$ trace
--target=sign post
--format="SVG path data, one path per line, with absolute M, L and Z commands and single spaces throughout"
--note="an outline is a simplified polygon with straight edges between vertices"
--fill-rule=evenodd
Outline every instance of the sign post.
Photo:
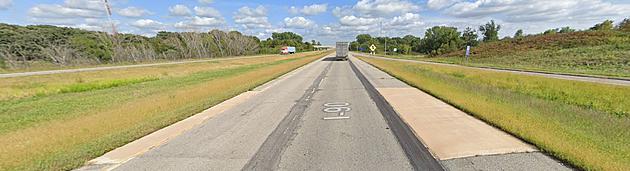
M 467 46 L 466 49 L 466 54 L 465 55 L 466 61 L 468 61 L 470 56 L 470 46 Z

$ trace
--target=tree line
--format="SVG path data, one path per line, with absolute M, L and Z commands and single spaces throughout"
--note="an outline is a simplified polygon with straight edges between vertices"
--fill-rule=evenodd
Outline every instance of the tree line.
M 382 53 L 386 51 L 389 54 L 418 54 L 439 55 L 463 49 L 467 46 L 476 46 L 480 44 L 502 40 L 521 40 L 527 36 L 533 36 L 555 34 L 569 33 L 579 31 L 569 27 L 565 27 L 550 29 L 538 34 L 529 35 L 525 35 L 521 29 L 517 30 L 513 37 L 509 37 L 499 38 L 499 31 L 503 28 L 493 20 L 487 23 L 478 27 L 478 30 L 468 27 L 462 31 L 458 31 L 457 27 L 441 26 L 435 26 L 426 30 L 423 38 L 411 35 L 407 35 L 403 37 L 373 37 L 368 34 L 361 34 L 356 36 L 356 40 L 350 43 L 351 50 L 366 52 L 370 51 L 369 47 L 373 44 L 377 46 L 376 53 Z M 630 18 L 626 18 L 616 26 L 612 20 L 608 20 L 597 24 L 587 30 L 581 31 L 609 31 L 630 32 Z
M 159 60 L 173 60 L 197 58 L 210 58 L 259 54 L 278 53 L 281 46 L 295 46 L 301 51 L 307 51 L 313 48 L 313 42 L 302 42 L 302 37 L 292 32 L 273 33 L 273 37 L 262 41 L 256 37 L 245 35 L 237 31 L 230 31 L 212 30 L 208 32 L 159 32 L 156 36 L 152 37 L 130 34 L 120 34 L 112 35 L 104 32 L 88 31 L 82 29 L 41 25 L 23 26 L 4 24 L 0 24 L 0 67 L 7 68 L 14 68 L 27 67 L 32 61 L 40 61 L 53 63 L 62 66 L 80 64 L 95 64 L 125 62 L 137 62 Z

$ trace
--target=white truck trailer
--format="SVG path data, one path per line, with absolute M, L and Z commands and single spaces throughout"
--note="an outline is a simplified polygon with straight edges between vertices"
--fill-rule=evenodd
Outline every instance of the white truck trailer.
M 336 59 L 339 60 L 348 60 L 349 43 L 347 42 L 336 42 Z

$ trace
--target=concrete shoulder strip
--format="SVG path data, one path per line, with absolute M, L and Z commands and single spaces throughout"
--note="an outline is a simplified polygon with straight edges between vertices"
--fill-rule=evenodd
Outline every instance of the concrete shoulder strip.
M 78 170 L 110 170 L 126 162 L 131 159 L 167 142 L 171 139 L 201 124 L 208 119 L 233 107 L 249 99 L 259 93 L 259 91 L 248 91 L 223 102 L 195 115 L 152 133 L 143 137 L 123 146 L 113 150 L 103 155 L 88 162 L 88 164 Z
M 415 131 L 424 141 L 440 160 L 481 155 L 487 155 L 537 151 L 535 148 L 506 133 L 491 126 L 447 104 L 415 88 L 380 88 L 377 89 L 402 117 Z
M 393 82 L 399 81 L 374 67 L 359 60 L 352 60 L 360 66 L 362 71 L 367 75 L 378 75 L 378 77 L 366 77 L 388 80 L 393 83 L 384 84 L 376 89 L 394 109 L 400 116 L 413 130 L 416 135 L 430 150 L 439 160 L 443 160 L 482 155 L 488 155 L 538 151 L 536 148 L 500 130 L 493 127 L 422 91 L 407 85 L 403 87 Z M 372 82 L 382 82 L 382 80 L 369 80 Z

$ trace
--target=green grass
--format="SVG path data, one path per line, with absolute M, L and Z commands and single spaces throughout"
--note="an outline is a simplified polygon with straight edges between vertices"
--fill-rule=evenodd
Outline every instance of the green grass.
M 88 91 L 104 89 L 122 86 L 150 81 L 154 81 L 159 79 L 160 78 L 150 77 L 145 77 L 147 78 L 131 79 L 127 79 L 113 80 L 105 82 L 87 83 L 83 83 L 73 84 L 62 88 L 57 92 L 62 93 L 72 93 Z
M 588 170 L 628 170 L 630 166 L 630 135 L 630 118 L 629 114 L 630 108 L 630 87 L 583 82 L 497 72 L 466 68 L 402 62 L 360 57 L 363 60 L 418 88 L 435 96 L 447 102 L 468 113 L 535 145 L 544 151 L 577 167 Z
M 180 66 L 149 67 L 138 70 L 145 71 L 144 76 L 135 70 L 123 71 L 134 76 L 120 75 L 119 71 L 105 71 L 93 73 L 82 73 L 110 77 L 126 77 L 117 81 L 103 81 L 85 80 L 81 83 L 73 78 L 58 78 L 54 75 L 43 77 L 37 75 L 35 81 L 44 80 L 40 84 L 47 86 L 57 82 L 63 82 L 66 92 L 43 95 L 32 95 L 0 100 L 0 170 L 69 170 L 82 165 L 89 160 L 163 127 L 188 117 L 243 92 L 253 88 L 307 63 L 322 57 L 325 53 L 311 53 L 299 56 L 276 56 L 252 59 L 241 59 L 205 64 L 188 64 Z M 168 72 L 166 76 L 155 79 L 153 72 Z M 27 86 L 24 91 L 33 92 L 37 90 Z M 179 70 L 189 66 L 193 72 Z M 34 81 L 26 77 L 18 79 Z M 206 68 L 199 71 L 195 68 Z M 14 80 L 15 84 L 20 80 Z
M 479 67 L 487 67 L 559 73 L 619 78 L 630 79 L 630 33 L 618 32 L 595 32 L 583 31 L 574 33 L 528 36 L 521 40 L 509 39 L 488 43 L 483 43 L 471 49 L 471 56 L 470 60 L 464 60 L 465 51 L 461 50 L 446 54 L 437 56 L 423 56 L 395 55 L 390 57 L 405 59 L 428 61 Z

